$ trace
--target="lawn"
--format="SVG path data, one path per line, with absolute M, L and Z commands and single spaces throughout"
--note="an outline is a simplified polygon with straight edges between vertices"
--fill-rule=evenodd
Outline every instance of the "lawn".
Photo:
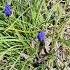
M 70 70 L 70 0 L 0 0 L 0 70 Z

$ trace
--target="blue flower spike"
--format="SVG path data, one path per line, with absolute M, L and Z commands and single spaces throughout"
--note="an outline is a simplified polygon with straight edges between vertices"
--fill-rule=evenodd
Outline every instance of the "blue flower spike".
M 44 42 L 45 40 L 46 35 L 45 32 L 40 32 L 37 37 L 40 42 Z
M 11 16 L 12 12 L 12 8 L 11 5 L 7 4 L 6 5 L 4 11 L 6 16 L 8 17 Z

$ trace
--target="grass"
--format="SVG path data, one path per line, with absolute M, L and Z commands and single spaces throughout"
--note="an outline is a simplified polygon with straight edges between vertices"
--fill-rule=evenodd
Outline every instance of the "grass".
M 37 36 L 38 32 L 43 31 L 47 31 L 47 30 L 51 25 L 53 32 L 48 34 L 47 36 L 51 38 L 52 38 L 52 43 L 51 47 L 52 49 L 56 47 L 56 42 L 57 42 L 61 41 L 60 42 L 63 46 L 64 47 L 69 48 L 70 50 L 69 46 L 70 48 L 70 38 L 69 40 L 65 40 L 64 37 L 64 32 L 67 26 L 70 25 L 70 15 L 68 11 L 70 9 L 68 8 L 70 1 L 68 0 L 63 0 L 65 1 L 59 0 L 54 0 L 54 1 L 52 0 L 0 0 L 0 70 L 35 70 L 35 69 L 32 64 L 33 64 L 33 61 L 38 54 L 37 54 L 39 50 L 38 51 L 39 42 L 37 40 Z M 10 2 L 11 2 L 12 7 L 13 11 L 12 15 L 9 18 L 5 16 L 4 12 L 4 8 L 6 4 L 7 1 Z M 49 59 L 48 61 L 50 64 L 53 63 L 54 59 L 56 58 L 54 52 L 52 52 L 50 56 L 49 54 Z M 28 56 L 29 54 L 29 58 L 25 60 L 21 60 L 20 55 L 21 57 L 22 52 L 26 53 Z M 37 69 L 41 70 L 45 70 L 46 66 L 45 66 L 47 63 L 41 65 L 39 65 L 41 66 L 36 69 L 39 70 Z M 35 42 L 36 40 L 36 43 L 32 45 L 33 40 Z

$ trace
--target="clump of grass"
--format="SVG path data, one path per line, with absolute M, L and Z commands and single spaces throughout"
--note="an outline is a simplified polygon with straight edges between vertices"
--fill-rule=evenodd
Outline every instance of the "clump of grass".
M 66 26 L 70 25 L 69 6 L 70 1 L 68 0 L 56 0 L 58 1 L 54 0 L 6 0 L 8 1 L 4 0 L 0 0 L 0 70 L 33 70 L 37 69 L 44 70 L 49 69 L 51 65 L 51 68 L 53 68 L 53 64 L 56 58 L 57 58 L 55 54 L 56 52 L 52 50 L 57 46 L 56 42 L 60 42 L 62 44 L 63 48 L 67 48 L 68 50 L 66 51 L 69 51 L 70 43 L 69 45 L 70 41 L 70 39 L 66 40 L 64 33 L 66 28 Z M 48 55 L 45 56 L 47 57 L 43 58 L 48 60 L 46 61 L 38 67 L 34 68 L 32 64 L 33 64 L 33 60 L 34 60 L 36 56 L 38 56 L 39 47 L 39 43 L 37 40 L 35 44 L 33 43 L 35 47 L 34 48 L 30 48 L 34 46 L 32 46 L 32 41 L 35 41 L 37 38 L 38 33 L 42 31 L 43 31 L 47 32 L 48 31 L 47 35 L 46 38 L 50 38 L 52 39 L 51 44 L 52 42 L 51 46 L 51 50 L 52 49 Z M 6 17 L 4 11 L 4 7 L 5 9 L 6 2 L 10 3 L 12 8 L 12 12 L 13 11 L 11 16 L 10 17 Z M 29 56 L 27 59 L 21 58 L 21 54 L 24 53 Z M 58 67 L 57 65 L 56 67 Z M 48 30 L 49 28 L 49 31 Z

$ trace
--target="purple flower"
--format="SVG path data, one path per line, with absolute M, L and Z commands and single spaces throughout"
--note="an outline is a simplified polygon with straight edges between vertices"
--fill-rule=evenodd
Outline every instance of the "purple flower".
M 11 16 L 12 12 L 12 9 L 10 5 L 8 4 L 6 4 L 4 11 L 6 16 L 9 16 L 7 17 Z
M 44 42 L 45 40 L 45 36 L 46 38 L 45 32 L 40 32 L 37 37 L 40 42 Z

